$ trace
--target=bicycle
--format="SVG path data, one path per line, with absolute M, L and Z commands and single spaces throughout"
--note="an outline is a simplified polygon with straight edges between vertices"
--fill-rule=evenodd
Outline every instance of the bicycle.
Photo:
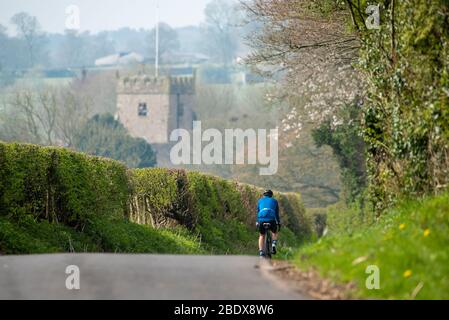
M 272 242 L 271 225 L 271 224 L 266 222 L 262 224 L 265 230 L 265 242 L 263 252 L 264 250 L 264 255 L 267 259 L 271 259 L 272 255 L 272 250 L 271 248 Z

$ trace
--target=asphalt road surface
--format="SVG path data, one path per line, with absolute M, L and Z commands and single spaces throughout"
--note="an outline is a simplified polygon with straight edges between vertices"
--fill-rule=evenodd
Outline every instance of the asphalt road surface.
M 0 256 L 0 299 L 105 299 L 194 300 L 205 299 L 216 300 L 243 299 L 254 300 L 307 299 L 307 297 L 293 291 L 287 284 L 272 276 L 269 263 L 256 257 L 240 256 L 202 256 L 156 255 L 86 254 L 56 254 L 52 255 Z M 76 289 L 78 283 L 79 279 L 79 289 Z

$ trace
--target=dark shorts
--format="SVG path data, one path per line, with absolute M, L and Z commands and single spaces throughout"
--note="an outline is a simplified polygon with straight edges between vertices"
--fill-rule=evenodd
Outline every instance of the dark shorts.
M 271 232 L 276 233 L 277 233 L 277 225 L 276 221 L 269 221 L 265 222 L 259 222 L 258 230 L 263 236 L 266 232 L 266 230 L 263 225 L 265 223 L 270 223 L 270 228 L 269 228 Z

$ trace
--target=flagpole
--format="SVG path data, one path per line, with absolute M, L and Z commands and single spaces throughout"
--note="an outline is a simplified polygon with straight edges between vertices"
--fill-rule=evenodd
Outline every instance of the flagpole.
M 156 34 L 155 39 L 155 76 L 158 77 L 159 75 L 159 0 L 156 0 L 156 25 L 155 30 Z

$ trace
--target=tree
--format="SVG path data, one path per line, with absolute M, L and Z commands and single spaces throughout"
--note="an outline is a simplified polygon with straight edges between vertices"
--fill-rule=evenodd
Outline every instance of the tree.
M 414 197 L 447 189 L 449 182 L 449 95 L 448 90 L 449 76 L 449 3 L 443 0 L 419 1 L 404 1 L 386 0 L 377 2 L 381 25 L 379 29 L 370 29 L 367 24 L 370 1 L 292 0 L 250 0 L 243 3 L 249 17 L 261 21 L 265 27 L 253 36 L 252 44 L 254 52 L 247 61 L 271 75 L 279 75 L 286 90 L 279 90 L 288 102 L 303 95 L 308 101 L 291 112 L 287 117 L 286 125 L 291 126 L 288 120 L 299 123 L 297 115 L 308 113 L 310 119 L 319 125 L 331 117 L 338 116 L 341 109 L 356 96 L 361 95 L 363 100 L 361 129 L 366 145 L 369 183 L 367 192 L 378 214 L 391 205 L 401 196 L 410 196 Z M 332 119 L 332 130 L 341 125 L 347 125 L 340 119 Z M 352 61 L 357 69 L 351 66 Z
M 7 28 L 0 24 L 0 87 L 11 82 L 12 78 L 7 76 L 6 73 L 5 69 L 7 65 L 8 61 L 8 54 L 9 40 L 7 34 Z
M 128 133 L 125 127 L 110 114 L 104 114 L 102 115 L 96 115 L 85 123 L 75 138 L 73 147 L 77 150 L 98 156 L 106 157 L 125 162 L 130 167 L 142 168 L 147 167 L 153 167 L 156 163 L 156 156 L 150 145 L 144 139 L 131 137 Z
M 76 136 L 88 119 L 94 108 L 93 101 L 88 97 L 83 95 L 76 91 L 77 87 L 73 84 L 72 87 L 65 90 L 61 90 L 58 94 L 58 102 L 60 107 L 56 115 L 56 134 L 58 143 L 67 147 L 72 147 Z
M 163 63 L 167 55 L 179 49 L 180 45 L 177 32 L 171 27 L 167 24 L 162 22 L 159 25 L 159 51 L 160 61 Z M 154 28 L 148 35 L 146 40 L 147 44 L 147 51 L 150 56 L 155 56 L 156 32 L 156 28 Z
M 247 42 L 254 49 L 245 61 L 255 70 L 264 76 L 273 78 L 279 85 L 268 98 L 272 100 L 281 100 L 291 106 L 291 111 L 283 121 L 283 130 L 295 132 L 297 138 L 307 123 L 318 126 L 332 115 L 339 115 L 339 110 L 359 96 L 364 84 L 360 78 L 360 74 L 351 64 L 357 60 L 360 45 L 358 35 L 344 27 L 350 18 L 350 14 L 345 4 L 340 1 L 322 0 L 251 0 L 242 2 L 247 22 L 259 26 L 253 30 L 247 38 Z
M 4 67 L 3 67 L 5 63 L 5 54 L 8 44 L 7 28 L 0 24 L 0 73 L 1 73 Z
M 10 103 L 23 120 L 16 124 L 18 127 L 22 127 L 20 131 L 28 134 L 27 141 L 47 145 L 52 145 L 55 137 L 56 121 L 56 117 L 58 105 L 56 101 L 56 95 L 50 91 L 43 91 L 36 94 L 29 90 L 25 90 L 21 91 L 17 91 Z
M 82 67 L 86 62 L 85 58 L 87 49 L 87 42 L 85 38 L 75 30 L 66 30 L 64 36 L 64 41 L 60 49 L 60 58 L 64 66 L 69 67 Z
M 79 131 L 81 126 L 88 120 L 93 108 L 93 103 L 89 96 L 76 92 L 76 86 L 72 84 L 72 87 L 60 89 L 49 87 L 39 89 L 33 88 L 15 88 L 12 92 L 12 98 L 6 102 L 1 111 L 2 127 L 1 138 L 8 141 L 15 140 L 45 145 L 60 145 L 70 147 L 73 143 L 73 137 Z
M 91 37 L 90 46 L 92 48 L 88 51 L 91 62 L 93 63 L 95 59 L 97 59 L 101 57 L 113 54 L 116 52 L 114 43 L 113 42 L 109 37 L 108 33 L 106 32 L 102 32 L 98 34 Z
M 231 63 L 235 57 L 238 46 L 238 38 L 236 32 L 236 27 L 239 21 L 238 20 L 239 13 L 235 4 L 234 1 L 224 0 L 213 0 L 205 7 L 205 22 L 202 27 L 203 31 L 203 41 L 207 51 L 216 61 L 225 64 Z
M 11 19 L 11 23 L 15 25 L 19 36 L 23 38 L 25 42 L 29 57 L 29 66 L 34 66 L 37 53 L 39 49 L 39 41 L 41 36 L 40 25 L 36 17 L 30 15 L 24 12 L 21 12 L 14 15 Z
M 317 147 L 321 147 L 327 145 L 331 147 L 340 167 L 343 186 L 344 198 L 348 204 L 354 202 L 360 198 L 366 186 L 367 175 L 366 172 L 365 142 L 361 133 L 361 121 L 362 115 L 360 106 L 356 100 L 354 102 L 345 106 L 341 112 L 340 118 L 344 119 L 343 123 L 338 126 L 334 126 L 331 118 L 324 122 L 317 128 L 312 130 L 312 137 Z
M 369 85 L 366 93 L 367 101 L 363 110 L 363 131 L 367 146 L 368 161 L 367 165 L 370 178 L 369 194 L 378 212 L 393 204 L 399 196 L 409 196 L 414 197 L 446 190 L 449 184 L 449 94 L 448 89 L 449 73 L 449 2 L 442 0 L 421 1 L 417 2 L 387 0 L 379 2 L 379 7 L 381 26 L 380 30 L 367 30 L 364 26 L 365 16 L 363 10 L 366 2 L 348 1 L 352 8 L 354 24 L 358 30 L 363 44 L 360 53 L 359 65 Z

